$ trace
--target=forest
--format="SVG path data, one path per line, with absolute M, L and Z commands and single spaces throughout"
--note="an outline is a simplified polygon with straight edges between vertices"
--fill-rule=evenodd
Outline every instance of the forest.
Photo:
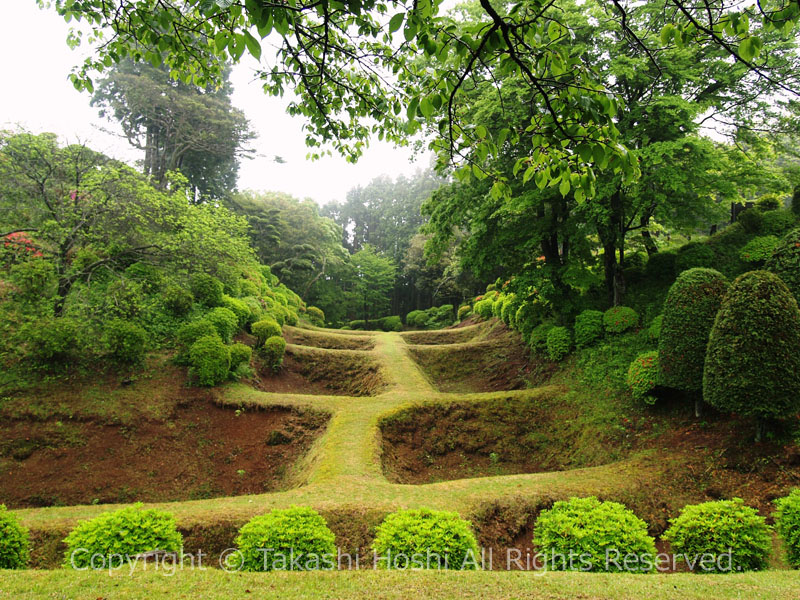
M 337 0 L 27 0 L 68 23 L 67 45 L 83 52 L 66 78 L 135 160 L 23 125 L 0 130 L 0 591 L 20 598 L 95 597 L 480 598 L 792 598 L 800 595 L 800 142 L 800 5 L 787 1 L 468 0 L 464 2 Z M 412 175 L 374 173 L 334 200 L 298 197 L 265 179 L 258 190 L 240 185 L 241 169 L 267 145 L 248 114 L 235 105 L 233 74 L 255 64 L 255 84 L 300 122 L 308 151 L 305 176 L 333 154 L 357 166 L 379 141 L 413 149 L 418 158 Z

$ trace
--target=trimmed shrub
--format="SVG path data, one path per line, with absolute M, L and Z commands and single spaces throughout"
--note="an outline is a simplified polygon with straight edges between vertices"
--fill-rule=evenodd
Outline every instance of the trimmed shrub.
M 499 319 L 501 315 L 503 304 L 507 296 L 505 294 L 501 294 L 495 298 L 492 304 L 492 316 Z
M 534 328 L 541 323 L 542 317 L 537 303 L 529 301 L 524 301 L 518 310 L 515 319 L 515 327 L 520 333 L 525 342 L 529 344 L 531 334 Z
M 252 349 L 247 345 L 240 343 L 234 343 L 229 347 L 230 357 L 230 371 L 235 371 L 242 364 L 246 365 L 250 363 L 252 353 Z
M 214 325 L 206 319 L 202 318 L 190 322 L 180 327 L 176 334 L 177 343 L 185 348 L 189 348 L 199 339 L 203 337 L 219 335 Z
M 576 317 L 574 327 L 576 347 L 581 348 L 591 344 L 603 335 L 603 312 L 595 310 L 585 310 Z
M 356 320 L 350 321 L 349 325 L 351 329 L 356 330 L 365 330 L 367 326 L 367 325 L 366 321 L 362 319 L 360 319 Z
M 777 275 L 788 287 L 798 301 L 800 301 L 800 229 L 795 229 L 785 236 L 774 250 L 773 254 L 767 261 L 764 269 Z
M 28 530 L 20 525 L 15 515 L 8 512 L 5 505 L 0 504 L 0 569 L 22 569 L 27 567 L 29 560 L 29 537 Z
M 659 359 L 663 384 L 669 387 L 689 391 L 698 391 L 702 390 L 703 368 L 709 336 L 717 313 L 728 288 L 728 281 L 719 271 L 697 268 L 682 272 L 670 288 L 664 306 L 663 318 L 659 340 Z
M 243 300 L 226 295 L 223 295 L 222 304 L 223 307 L 231 311 L 236 316 L 239 330 L 240 329 L 244 328 L 250 320 L 251 316 L 251 311 L 247 304 Z
M 53 317 L 38 320 L 25 326 L 21 337 L 27 340 L 29 353 L 37 362 L 53 365 L 77 361 L 82 345 L 80 338 L 81 330 L 79 323 L 70 317 L 51 318 Z
M 383 318 L 379 320 L 379 325 L 381 330 L 389 332 L 397 332 L 402 331 L 403 327 L 402 321 L 399 316 L 389 316 Z
M 220 307 L 216 307 L 207 313 L 204 318 L 214 326 L 222 340 L 227 343 L 231 341 L 234 335 L 239 329 L 239 321 L 235 313 L 228 308 Z
M 712 573 L 760 570 L 767 567 L 771 546 L 770 530 L 763 517 L 759 516 L 756 509 L 746 506 L 740 498 L 704 503 L 684 507 L 678 517 L 670 520 L 671 524 L 662 537 L 671 544 L 673 552 L 693 557 L 705 554 L 723 558 L 730 550 L 730 561 L 721 558 L 717 561 L 700 562 L 700 572 Z
M 426 312 L 421 310 L 415 310 L 408 313 L 406 317 L 406 324 L 410 327 L 421 328 L 425 327 L 425 323 L 428 321 L 428 316 Z
M 293 310 L 287 308 L 286 314 L 285 323 L 290 326 L 295 326 L 298 322 L 298 317 L 297 313 Z
M 424 509 L 398 510 L 388 515 L 378 528 L 372 547 L 378 558 L 378 568 L 441 568 L 461 570 L 474 570 L 478 568 L 479 552 L 477 541 L 471 527 L 471 523 L 461 518 L 457 513 Z M 420 562 L 412 564 L 415 559 Z
M 650 394 L 659 382 L 659 356 L 657 351 L 651 351 L 638 355 L 630 364 L 627 374 L 626 381 L 631 390 L 634 399 L 645 403 L 651 405 L 656 402 L 656 398 Z
M 548 332 L 546 340 L 547 352 L 550 359 L 554 361 L 560 361 L 570 352 L 572 345 L 572 337 L 570 331 L 565 327 L 553 327 Z
M 460 322 L 467 318 L 471 314 L 472 310 L 471 305 L 464 305 L 459 308 L 457 316 L 459 322 Z
M 775 527 L 785 547 L 789 564 L 796 569 L 800 568 L 800 489 L 794 489 L 788 496 L 775 500 L 777 510 L 775 514 Z
M 714 253 L 712 249 L 708 244 L 701 242 L 691 242 L 678 249 L 676 259 L 676 274 L 692 268 L 711 268 L 714 264 Z
M 780 240 L 775 235 L 768 235 L 764 236 L 759 236 L 749 241 L 741 250 L 739 256 L 745 262 L 752 264 L 757 264 L 762 263 L 769 259 L 776 247 L 780 244 Z
M 797 219 L 795 215 L 786 210 L 767 211 L 763 216 L 763 233 L 769 235 L 783 236 L 786 233 L 797 226 Z
M 660 338 L 662 328 L 663 320 L 663 314 L 660 314 L 654 318 L 651 323 L 647 330 L 647 334 L 650 340 L 657 342 Z
M 264 316 L 265 312 L 264 308 L 258 298 L 249 296 L 242 299 L 242 300 L 248 308 L 249 314 L 247 321 L 248 325 L 252 326 L 253 323 L 258 321 Z
M 287 509 L 275 509 L 264 515 L 254 517 L 240 529 L 235 543 L 241 554 L 233 554 L 230 563 L 225 567 L 246 571 L 286 571 L 298 568 L 303 571 L 310 570 L 330 570 L 335 567 L 337 559 L 335 537 L 324 518 L 312 508 L 294 506 Z
M 668 251 L 662 251 L 656 253 L 649 257 L 645 268 L 645 272 L 648 277 L 661 281 L 670 281 L 675 277 L 677 256 L 674 252 Z
M 707 350 L 703 383 L 704 399 L 720 410 L 757 418 L 756 440 L 760 440 L 763 419 L 781 418 L 800 410 L 800 329 L 800 312 L 796 301 L 784 283 L 774 274 L 764 271 L 754 271 L 741 276 L 734 281 L 723 301 L 711 332 Z
M 65 567 L 79 569 L 96 568 L 102 556 L 105 567 L 125 565 L 138 554 L 158 550 L 168 552 L 178 552 L 182 547 L 182 536 L 177 530 L 175 519 L 169 513 L 155 509 L 144 509 L 141 503 L 112 512 L 108 512 L 89 520 L 80 522 L 69 534 L 64 541 L 67 547 L 64 562 Z
M 500 310 L 500 318 L 506 325 L 511 326 L 512 317 L 518 308 L 518 305 L 516 301 L 516 295 L 512 293 L 506 296 L 502 301 L 502 304 Z
M 104 329 L 103 340 L 113 358 L 119 362 L 135 364 L 141 362 L 145 355 L 147 339 L 147 333 L 142 327 L 133 322 L 116 319 L 105 325 Z
M 145 308 L 145 293 L 141 284 L 134 280 L 120 279 L 110 283 L 106 288 L 102 302 L 102 311 L 106 317 L 113 317 L 130 320 L 139 318 Z
M 240 284 L 240 293 L 241 297 L 258 297 L 260 294 L 259 286 L 253 281 L 247 279 L 243 279 Z
M 475 302 L 474 305 L 474 312 L 483 319 L 488 319 L 492 317 L 492 310 L 494 303 L 492 299 L 485 298 Z
M 750 239 L 750 234 L 746 233 L 740 223 L 733 223 L 712 236 L 708 240 L 708 244 L 712 249 L 714 256 L 713 268 L 730 278 L 734 278 L 743 272 L 749 270 L 747 264 L 742 261 L 739 255 L 741 249 Z
M 8 278 L 17 288 L 14 293 L 26 301 L 35 302 L 44 298 L 50 298 L 54 295 L 57 280 L 53 264 L 45 260 L 34 259 L 18 263 L 12 265 L 8 273 Z
M 306 314 L 310 322 L 314 325 L 319 327 L 323 327 L 325 323 L 325 317 L 324 312 L 320 308 L 313 306 L 309 306 L 306 311 Z
M 208 307 L 221 306 L 224 289 L 224 286 L 222 282 L 214 277 L 205 273 L 194 273 L 190 279 L 190 289 L 196 301 Z
M 609 333 L 622 333 L 637 326 L 639 321 L 639 317 L 635 310 L 629 307 L 617 306 L 606 310 L 603 316 L 603 326 L 605 331 Z
M 782 202 L 780 194 L 771 193 L 761 196 L 756 202 L 756 207 L 765 215 L 767 212 L 779 210 L 782 206 Z
M 200 385 L 207 386 L 213 386 L 223 382 L 226 378 L 231 365 L 229 348 L 223 342 L 218 335 L 200 337 L 191 347 L 189 353 L 190 374 L 195 378 Z
M 264 360 L 266 364 L 273 372 L 277 372 L 282 365 L 284 358 L 286 343 L 283 337 L 278 336 L 274 336 L 267 339 L 262 346 L 259 347 L 257 351 L 260 357 Z
M 529 345 L 534 352 L 544 353 L 547 349 L 547 340 L 550 330 L 556 326 L 550 322 L 546 322 L 538 325 L 532 329 L 529 340 Z
M 179 286 L 173 285 L 166 288 L 162 294 L 162 299 L 164 306 L 168 312 L 175 316 L 182 317 L 190 312 L 194 299 L 192 293 Z
M 275 336 L 279 337 L 283 334 L 281 328 L 275 320 L 271 318 L 266 318 L 251 324 L 251 333 L 257 338 L 256 346 L 262 346 L 267 339 Z
M 533 534 L 534 543 L 542 554 L 547 568 L 554 570 L 573 570 L 645 572 L 652 570 L 653 566 L 644 560 L 644 555 L 654 556 L 656 552 L 654 539 L 648 535 L 647 524 L 622 504 L 608 501 L 600 502 L 595 496 L 555 502 L 551 509 L 542 511 L 536 521 Z M 641 558 L 641 562 L 626 563 L 622 559 L 627 555 L 634 555 Z M 581 559 L 569 561 L 570 553 L 574 556 L 584 555 L 585 561 Z M 619 560 L 607 560 L 607 553 L 612 558 L 616 556 Z
M 763 228 L 763 213 L 756 207 L 743 210 L 737 217 L 736 221 L 741 224 L 745 232 L 752 234 L 757 234 L 761 232 Z

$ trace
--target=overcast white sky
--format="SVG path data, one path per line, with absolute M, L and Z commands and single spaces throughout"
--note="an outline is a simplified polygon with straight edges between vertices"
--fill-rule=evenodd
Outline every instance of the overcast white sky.
M 0 78 L 3 84 L 0 94 L 0 129 L 20 126 L 32 132 L 55 132 L 68 142 L 80 141 L 115 158 L 132 162 L 139 156 L 122 138 L 102 132 L 99 128 L 113 129 L 113 124 L 98 117 L 96 110 L 89 106 L 89 94 L 75 91 L 67 77 L 72 67 L 81 62 L 86 49 L 70 50 L 65 43 L 69 25 L 52 10 L 38 10 L 35 0 L 4 0 L 0 31 Z M 300 198 L 309 197 L 321 204 L 334 199 L 343 199 L 350 188 L 362 185 L 383 173 L 394 177 L 426 167 L 427 159 L 422 157 L 415 163 L 410 163 L 411 151 L 374 141 L 358 164 L 350 165 L 337 156 L 313 162 L 307 161 L 301 120 L 285 115 L 285 100 L 265 96 L 258 84 L 254 82 L 251 68 L 241 64 L 234 69 L 232 80 L 235 87 L 232 103 L 246 113 L 259 137 L 251 144 L 257 153 L 256 159 L 243 161 L 240 169 L 239 188 L 246 189 L 284 191 Z M 273 162 L 275 154 L 286 160 L 285 165 Z

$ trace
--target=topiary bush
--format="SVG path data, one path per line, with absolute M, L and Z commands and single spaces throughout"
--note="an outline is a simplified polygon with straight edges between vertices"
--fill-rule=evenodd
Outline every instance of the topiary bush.
M 787 210 L 775 210 L 763 214 L 763 225 L 762 229 L 763 233 L 768 235 L 783 236 L 789 231 L 797 226 L 797 220 L 796 216 Z
M 337 562 L 337 550 L 335 544 L 335 537 L 322 516 L 316 511 L 308 507 L 294 506 L 286 509 L 275 509 L 264 515 L 254 517 L 240 529 L 235 542 L 240 554 L 231 555 L 231 562 L 225 566 L 237 570 L 248 571 L 329 570 L 333 569 Z
M 800 312 L 796 301 L 784 283 L 774 274 L 764 271 L 754 271 L 742 275 L 735 280 L 723 300 L 712 329 L 707 349 L 703 382 L 704 399 L 721 411 L 754 417 L 757 422 L 756 439 L 760 440 L 764 419 L 787 417 L 800 411 L 800 332 Z
M 266 318 L 251 324 L 251 333 L 257 338 L 256 345 L 257 347 L 263 345 L 266 340 L 272 337 L 281 337 L 282 333 L 282 329 L 274 319 L 270 318 Z
M 670 520 L 671 524 L 662 538 L 670 543 L 673 552 L 691 557 L 706 555 L 720 557 L 714 561 L 699 562 L 702 567 L 699 571 L 709 573 L 761 570 L 767 567 L 771 546 L 770 530 L 765 521 L 755 509 L 744 505 L 740 498 L 709 502 L 684 507 L 679 516 Z M 730 558 L 725 557 L 730 551 Z
M 223 295 L 222 302 L 223 307 L 229 310 L 236 316 L 237 320 L 238 329 L 244 328 L 250 320 L 252 314 L 250 308 L 243 300 L 226 295 Z
M 506 296 L 502 301 L 500 312 L 500 318 L 504 323 L 510 327 L 514 316 L 519 305 L 517 302 L 516 294 L 512 293 Z
M 252 349 L 247 345 L 240 343 L 234 343 L 229 347 L 230 359 L 230 371 L 236 371 L 240 365 L 248 365 L 250 362 L 252 354 Z
M 410 327 L 419 328 L 423 328 L 428 319 L 428 316 L 426 312 L 421 310 L 415 310 L 408 313 L 406 317 L 406 324 Z
M 79 322 L 69 317 L 54 318 L 50 317 L 37 320 L 25 326 L 21 332 L 21 338 L 27 340 L 28 354 L 38 363 L 53 366 L 57 366 L 78 361 L 83 346 L 82 337 L 82 331 Z
M 759 209 L 754 207 L 745 210 L 738 214 L 736 221 L 741 224 L 745 232 L 752 234 L 756 234 L 761 233 L 763 226 L 763 214 Z
M 530 337 L 534 328 L 542 322 L 542 316 L 539 308 L 538 303 L 530 301 L 524 301 L 520 306 L 515 317 L 515 329 L 520 332 L 523 339 L 526 343 L 530 343 Z
M 286 345 L 285 340 L 279 336 L 274 336 L 267 339 L 257 350 L 258 354 L 264 361 L 269 369 L 276 373 L 279 370 L 283 363 Z
M 179 345 L 185 348 L 189 348 L 199 339 L 203 337 L 219 335 L 214 325 L 206 319 L 198 319 L 185 324 L 179 328 L 176 334 L 176 339 Z
M 543 556 L 546 568 L 554 570 L 581 570 L 623 572 L 646 572 L 653 569 L 652 558 L 656 552 L 654 539 L 648 535 L 648 525 L 622 504 L 607 501 L 601 503 L 595 496 L 555 502 L 552 508 L 541 512 L 534 525 L 533 538 L 535 544 Z M 577 559 L 570 564 L 569 555 L 584 555 L 585 560 Z M 623 562 L 626 555 L 640 557 L 639 561 Z M 651 562 L 646 562 L 648 554 Z
M 715 258 L 713 250 L 708 244 L 701 242 L 691 242 L 678 249 L 676 259 L 676 273 L 693 268 L 700 268 L 713 267 Z
M 140 363 L 145 355 L 147 340 L 147 332 L 140 326 L 133 322 L 116 319 L 104 326 L 103 341 L 112 357 L 119 362 L 134 364 Z
M 208 307 L 215 307 L 221 305 L 224 291 L 224 286 L 222 282 L 214 277 L 205 273 L 194 273 L 190 278 L 190 289 L 196 301 Z
M 228 308 L 220 307 L 216 307 L 208 312 L 203 318 L 211 323 L 215 328 L 221 339 L 227 343 L 231 341 L 234 335 L 239 329 L 239 321 L 235 313 Z
M 64 562 L 64 567 L 77 569 L 118 567 L 133 560 L 136 555 L 157 550 L 168 552 L 177 552 L 181 550 L 183 541 L 181 535 L 177 530 L 175 519 L 169 513 L 155 509 L 145 509 L 141 503 L 140 503 L 81 522 L 71 531 L 64 541 L 67 547 Z
M 748 264 L 761 264 L 770 258 L 776 247 L 780 244 L 780 240 L 775 235 L 757 236 L 749 241 L 740 251 L 739 257 Z
M 0 504 L 0 569 L 23 569 L 27 567 L 29 560 L 29 535 L 28 530 L 20 525 L 15 515 L 8 512 L 5 505 Z
M 660 339 L 663 321 L 663 314 L 658 314 L 652 321 L 647 331 L 648 338 L 652 341 L 656 341 L 656 342 Z
M 548 331 L 546 340 L 547 352 L 550 359 L 554 361 L 559 361 L 569 354 L 572 347 L 572 337 L 568 328 L 564 327 L 553 327 Z
M 645 267 L 645 272 L 648 277 L 660 281 L 670 281 L 675 277 L 677 256 L 674 252 L 668 251 L 661 251 L 650 256 Z
M 162 294 L 162 301 L 166 310 L 173 315 L 179 317 L 187 315 L 191 309 L 194 299 L 192 293 L 179 286 L 173 285 L 167 287 Z
M 765 216 L 767 212 L 776 211 L 782 207 L 782 195 L 775 193 L 768 193 L 760 197 L 756 202 L 756 206 Z
M 240 293 L 241 297 L 258 297 L 260 294 L 260 290 L 258 285 L 254 281 L 247 279 L 243 279 L 240 283 Z
M 576 317 L 574 326 L 575 338 L 575 343 L 578 348 L 582 348 L 591 344 L 603 336 L 603 312 L 595 310 L 585 310 Z
M 467 318 L 471 314 L 472 310 L 471 305 L 465 305 L 460 307 L 459 306 L 457 317 L 459 322 L 460 322 Z
M 313 306 L 309 306 L 306 311 L 306 314 L 310 322 L 314 325 L 318 327 L 323 327 L 325 324 L 325 317 L 324 312 L 320 308 Z
M 377 529 L 372 548 L 377 557 L 377 568 L 441 568 L 461 570 L 474 570 L 478 568 L 479 552 L 477 541 L 471 527 L 471 522 L 461 519 L 458 513 L 423 509 L 401 510 L 388 515 Z
M 529 339 L 529 345 L 532 350 L 539 353 L 543 353 L 547 351 L 547 340 L 550 330 L 556 326 L 551 322 L 546 322 L 538 325 L 532 329 Z
M 774 516 L 775 520 L 775 527 L 785 547 L 789 564 L 796 569 L 800 568 L 800 489 L 794 489 L 788 496 L 774 500 L 777 508 Z
M 622 333 L 631 329 L 637 326 L 639 321 L 639 317 L 635 310 L 629 307 L 617 306 L 606 310 L 603 316 L 603 324 L 604 330 L 608 333 Z
M 474 304 L 474 312 L 483 319 L 488 319 L 492 317 L 492 310 L 494 303 L 492 299 L 484 298 L 485 299 L 477 300 Z
M 403 327 L 402 321 L 399 316 L 390 316 L 381 318 L 379 321 L 379 325 L 382 331 L 391 332 L 397 332 L 402 331 Z
M 631 390 L 634 399 L 649 405 L 655 404 L 656 398 L 650 394 L 659 383 L 659 356 L 657 351 L 650 351 L 639 355 L 631 362 L 627 374 L 626 381 Z
M 800 229 L 795 229 L 785 236 L 774 250 L 772 255 L 767 261 L 764 268 L 780 277 L 790 290 L 798 301 L 800 301 Z
M 682 272 L 670 288 L 665 302 L 658 348 L 661 373 L 661 381 L 665 386 L 692 392 L 698 392 L 702 389 L 704 360 L 709 337 L 717 312 L 728 289 L 728 280 L 720 273 L 712 269 L 695 268 Z
M 502 307 L 504 302 L 506 298 L 506 294 L 501 294 L 495 298 L 492 303 L 492 316 L 499 319 L 501 316 Z
M 190 348 L 189 355 L 190 374 L 200 385 L 207 386 L 217 385 L 225 380 L 230 369 L 230 350 L 223 342 L 218 335 L 200 337 Z

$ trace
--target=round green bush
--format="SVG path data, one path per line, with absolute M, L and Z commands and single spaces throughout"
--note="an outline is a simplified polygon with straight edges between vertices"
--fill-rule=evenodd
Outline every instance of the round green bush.
M 0 569 L 22 569 L 27 567 L 29 559 L 29 539 L 28 530 L 20 525 L 16 517 L 7 510 L 5 505 L 0 504 Z
M 662 382 L 665 386 L 688 391 L 698 391 L 702 389 L 704 360 L 710 332 L 715 318 L 729 285 L 727 280 L 720 272 L 710 269 L 695 268 L 682 272 L 670 288 L 665 302 L 659 342 L 659 359 L 662 377 Z
M 767 261 L 764 268 L 780 277 L 800 303 L 800 229 L 795 229 L 785 236 L 774 250 L 772 255 Z
M 647 331 L 648 336 L 650 340 L 654 341 L 658 341 L 660 338 L 663 322 L 663 314 L 660 314 L 653 319 Z
M 281 327 L 287 323 L 288 311 L 286 307 L 276 302 L 272 302 L 274 303 L 269 307 L 269 316 L 275 320 Z
M 217 330 L 211 322 L 204 318 L 189 322 L 179 328 L 176 334 L 176 339 L 179 345 L 185 348 L 189 348 L 200 338 L 208 336 L 219 336 Z
M 421 310 L 415 310 L 408 313 L 406 317 L 406 324 L 410 327 L 419 328 L 423 328 L 427 322 L 428 316 L 426 312 Z
M 706 355 L 703 387 L 704 399 L 720 411 L 755 417 L 758 425 L 756 438 L 760 440 L 761 426 L 764 419 L 785 417 L 800 411 L 800 332 L 800 312 L 796 301 L 784 283 L 774 274 L 764 271 L 753 271 L 740 276 L 733 283 L 723 301 L 711 332 Z
M 325 520 L 318 512 L 308 507 L 293 506 L 287 509 L 275 509 L 264 515 L 254 517 L 240 529 L 235 543 L 240 553 L 231 556 L 232 564 L 225 565 L 231 568 L 246 571 L 330 570 L 334 568 L 338 561 L 334 535 L 329 528 Z
M 274 336 L 267 339 L 257 350 L 258 353 L 265 362 L 268 367 L 274 372 L 278 371 L 282 365 L 284 358 L 286 343 L 282 337 L 278 336 Z
M 71 531 L 64 541 L 67 547 L 64 562 L 64 567 L 76 569 L 100 569 L 119 566 L 135 560 L 136 555 L 157 550 L 168 552 L 178 552 L 182 547 L 182 536 L 177 530 L 175 519 L 169 513 L 154 509 L 146 509 L 140 503 L 81 522 Z
M 465 305 L 460 307 L 459 306 L 457 317 L 459 322 L 463 321 L 466 318 L 471 314 L 472 310 L 471 305 Z
M 691 242 L 678 249 L 676 260 L 676 274 L 692 268 L 708 268 L 713 267 L 715 259 L 714 253 L 712 249 L 707 243 L 699 242 Z
M 356 319 L 358 320 L 353 320 L 349 322 L 350 328 L 354 330 L 364 330 L 367 328 L 367 324 L 366 320 L 362 319 Z
M 55 293 L 57 278 L 55 272 L 54 265 L 49 261 L 37 259 L 12 264 L 7 277 L 16 288 L 14 294 L 27 301 L 35 301 L 44 298 L 51 298 Z
M 550 322 L 544 322 L 533 328 L 530 334 L 529 341 L 529 345 L 533 351 L 543 353 L 547 351 L 547 340 L 550 330 L 556 326 Z
M 189 353 L 190 374 L 195 378 L 200 385 L 207 386 L 214 386 L 225 380 L 230 369 L 230 351 L 218 335 L 200 337 L 191 347 Z
M 307 309 L 306 314 L 310 322 L 314 325 L 318 327 L 323 327 L 325 324 L 325 317 L 324 312 L 320 308 L 313 306 L 309 306 Z
M 492 299 L 484 298 L 485 299 L 477 300 L 474 304 L 474 312 L 483 319 L 488 319 L 492 317 L 492 310 L 494 303 Z
M 175 316 L 182 317 L 190 312 L 194 299 L 192 293 L 177 285 L 171 285 L 164 290 L 162 294 L 162 301 L 167 311 Z
M 203 318 L 208 321 L 214 326 L 222 340 L 226 342 L 230 342 L 235 334 L 239 329 L 239 321 L 235 313 L 228 308 L 220 307 L 216 307 L 209 311 Z
M 651 395 L 652 390 L 659 384 L 659 356 L 657 351 L 650 351 L 639 355 L 630 364 L 627 374 L 626 381 L 631 390 L 634 399 L 645 403 L 651 405 L 656 402 L 656 398 Z
M 776 529 L 785 547 L 789 564 L 796 569 L 800 568 L 800 489 L 794 489 L 788 496 L 775 500 L 777 510 L 774 516 Z
M 757 264 L 762 263 L 769 259 L 776 247 L 780 244 L 780 240 L 775 235 L 766 235 L 754 238 L 747 243 L 740 251 L 740 258 L 745 262 L 752 264 Z
M 576 317 L 574 327 L 576 347 L 584 348 L 603 336 L 603 312 L 595 310 L 585 310 Z
M 542 322 L 542 315 L 538 303 L 530 301 L 524 301 L 520 306 L 515 317 L 515 329 L 520 332 L 523 339 L 526 343 L 530 343 L 531 334 L 534 328 Z
M 541 512 L 534 525 L 533 540 L 541 554 L 546 568 L 553 570 L 583 570 L 621 572 L 646 572 L 652 570 L 652 561 L 656 551 L 654 539 L 648 535 L 648 525 L 622 504 L 608 501 L 600 502 L 595 496 L 555 502 L 552 508 Z M 623 564 L 623 559 L 629 555 L 638 558 Z M 570 552 L 575 556 L 585 555 L 569 563 Z
M 241 365 L 246 365 L 250 363 L 252 353 L 252 349 L 247 345 L 240 343 L 234 343 L 229 347 L 230 357 L 230 370 L 235 371 Z
M 770 193 L 762 196 L 755 202 L 757 207 L 765 216 L 767 212 L 776 211 L 782 207 L 782 195 L 774 193 Z
M 745 232 L 752 234 L 757 234 L 761 232 L 763 228 L 763 213 L 756 207 L 744 210 L 739 214 L 736 219 L 742 226 Z
M 282 334 L 282 330 L 278 323 L 273 318 L 266 318 L 251 324 L 251 333 L 257 338 L 257 346 L 263 345 L 266 340 L 272 337 L 278 336 L 279 338 Z
M 139 318 L 145 309 L 146 301 L 146 294 L 141 284 L 134 280 L 120 279 L 110 283 L 106 288 L 103 298 L 102 310 L 104 315 L 108 317 L 114 317 L 129 320 Z
M 480 557 L 477 541 L 469 523 L 454 512 L 437 511 L 426 509 L 398 510 L 388 515 L 378 528 L 372 547 L 377 557 L 377 568 L 395 569 L 420 568 L 474 570 L 478 568 Z
M 548 331 L 546 341 L 548 357 L 554 361 L 559 361 L 569 354 L 572 347 L 572 337 L 568 328 L 564 327 L 553 327 Z
M 645 267 L 645 272 L 648 277 L 660 281 L 670 281 L 675 277 L 677 256 L 674 252 L 668 251 L 661 251 L 650 256 Z
M 78 360 L 83 345 L 81 338 L 82 333 L 80 325 L 76 320 L 69 317 L 51 318 L 53 317 L 38 320 L 25 326 L 21 333 L 21 337 L 27 340 L 28 354 L 37 362 L 50 365 L 60 365 Z
M 740 498 L 730 499 L 685 506 L 679 516 L 670 520 L 671 525 L 663 535 L 663 539 L 669 542 L 673 552 L 691 557 L 706 555 L 716 557 L 716 560 L 707 560 L 695 571 L 707 573 L 749 571 L 767 568 L 771 547 L 770 531 L 763 517 L 759 516 L 756 509 L 746 506 Z
M 518 309 L 519 303 L 518 305 L 516 294 L 512 293 L 506 296 L 502 301 L 500 312 L 500 318 L 504 323 L 510 327 L 512 322 L 513 317 Z
M 635 310 L 629 307 L 619 306 L 615 306 L 605 311 L 603 318 L 603 326 L 605 331 L 609 333 L 622 333 L 631 329 L 637 326 L 639 321 L 639 317 Z
M 116 319 L 104 326 L 103 340 L 113 358 L 119 362 L 135 364 L 141 362 L 145 355 L 147 340 L 147 333 L 142 327 L 133 322 Z
M 223 283 L 214 277 L 205 273 L 194 273 L 190 279 L 190 289 L 196 301 L 208 307 L 221 306 L 224 291 L 224 287 Z
M 240 295 L 243 297 L 258 297 L 260 294 L 260 290 L 258 285 L 254 281 L 247 279 L 243 279 L 240 284 Z
M 797 217 L 788 210 L 775 210 L 763 214 L 763 233 L 768 235 L 783 236 L 789 231 L 797 226 Z
M 240 299 L 231 297 L 227 295 L 223 295 L 222 304 L 223 307 L 231 311 L 236 316 L 239 329 L 244 328 L 250 320 L 251 316 L 251 310 L 247 303 Z
M 492 304 L 492 316 L 499 319 L 501 315 L 503 304 L 507 296 L 505 294 L 501 294 L 496 297 Z
M 390 316 L 382 318 L 379 322 L 379 325 L 382 331 L 391 332 L 397 332 L 402 331 L 403 327 L 402 321 L 399 316 Z

